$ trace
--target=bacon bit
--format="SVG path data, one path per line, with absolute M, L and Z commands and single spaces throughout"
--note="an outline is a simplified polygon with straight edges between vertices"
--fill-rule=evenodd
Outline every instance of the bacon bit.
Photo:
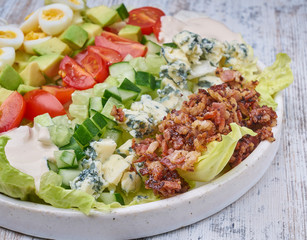
M 125 116 L 123 110 L 120 108 L 118 108 L 114 105 L 111 111 L 110 115 L 115 117 L 116 121 L 123 122 L 125 121 Z

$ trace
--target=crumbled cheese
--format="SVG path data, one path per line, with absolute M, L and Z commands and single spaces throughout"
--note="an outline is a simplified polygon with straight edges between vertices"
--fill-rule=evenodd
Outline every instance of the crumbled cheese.
M 100 160 L 102 162 L 106 161 L 114 152 L 117 146 L 116 142 L 112 139 L 102 139 L 99 141 L 95 141 L 90 144 L 91 146 L 95 151 L 97 155 L 96 160 Z
M 131 192 L 135 192 L 139 191 L 139 190 L 141 186 L 141 178 L 137 173 L 129 171 L 130 172 L 125 172 L 122 177 L 121 182 L 121 186 L 122 190 L 126 192 L 127 193 Z

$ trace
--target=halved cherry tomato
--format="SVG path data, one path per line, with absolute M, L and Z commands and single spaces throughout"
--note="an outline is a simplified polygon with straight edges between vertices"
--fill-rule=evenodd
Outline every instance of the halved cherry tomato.
M 62 104 L 64 104 L 70 101 L 71 99 L 71 95 L 75 90 L 75 89 L 71 87 L 56 86 L 48 85 L 44 85 L 46 86 L 42 86 L 42 89 L 50 93 L 56 97 L 61 103 Z
M 123 58 L 127 56 L 129 54 L 133 57 L 138 57 L 145 56 L 147 50 L 146 46 L 143 45 L 137 42 L 120 37 L 115 34 L 108 32 L 104 31 L 101 35 L 102 36 L 96 36 L 95 41 L 95 45 L 98 46 L 108 48 L 115 50 L 119 52 Z
M 106 63 L 103 58 L 102 58 L 97 54 L 93 52 L 88 51 L 86 56 L 79 62 L 78 63 L 83 67 L 84 67 L 87 72 L 90 73 L 95 80 L 97 82 L 101 83 L 107 78 L 109 74 L 108 67 Z
M 120 62 L 124 59 L 123 58 L 119 52 L 115 50 L 108 48 L 97 46 L 89 46 L 88 49 L 89 52 L 92 52 L 97 54 L 106 61 L 106 62 L 108 66 L 114 63 Z
M 159 35 L 161 31 L 162 23 L 161 24 L 161 19 L 159 18 L 156 22 L 153 27 L 153 32 L 157 40 L 159 41 Z
M 24 99 L 26 103 L 26 107 L 25 118 L 29 119 L 29 120 L 33 121 L 34 117 L 48 112 L 51 117 L 61 116 L 59 115 L 65 115 L 66 113 L 63 106 L 60 102 L 55 96 L 48 92 L 44 90 L 40 89 L 36 89 L 28 92 L 24 95 Z
M 160 17 L 165 15 L 165 13 L 161 10 L 157 8 L 151 7 L 140 7 L 142 8 L 137 8 L 130 11 L 129 14 L 128 24 L 139 26 L 141 27 L 141 30 L 143 34 L 148 35 L 152 33 L 154 24 L 160 19 Z
M 26 105 L 25 101 L 22 96 L 22 95 L 15 91 L 4 101 L 0 107 L 0 133 L 4 132 L 19 126 L 24 116 Z
M 65 56 L 60 65 L 59 70 L 60 68 L 59 74 L 62 78 L 64 83 L 68 86 L 72 87 L 79 90 L 83 90 L 91 88 L 96 84 L 96 82 L 92 76 L 84 69 L 73 59 L 67 56 Z

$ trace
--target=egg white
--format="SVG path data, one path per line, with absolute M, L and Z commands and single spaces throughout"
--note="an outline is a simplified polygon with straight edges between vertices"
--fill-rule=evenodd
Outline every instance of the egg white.
M 57 3 L 55 4 L 48 5 L 40 9 L 38 18 L 40 27 L 43 31 L 49 35 L 57 35 L 64 31 L 71 23 L 73 18 L 73 12 L 68 6 L 64 4 Z M 60 11 L 65 15 L 61 17 L 61 18 L 53 20 L 44 18 L 44 14 L 46 11 L 50 11 L 52 10 L 56 10 Z
M 72 10 L 76 11 L 83 10 L 84 8 L 84 4 L 83 0 L 52 0 L 53 3 L 62 3 L 68 5 Z
M 13 26 L 0 26 L 0 47 L 13 47 L 14 49 L 18 49 L 22 44 L 24 39 L 24 35 L 22 31 L 18 28 Z M 6 33 L 12 34 L 12 36 L 10 37 L 6 36 Z
M 33 52 L 33 48 L 34 48 L 40 44 L 47 41 L 47 40 L 51 39 L 51 36 L 47 36 L 47 37 L 31 40 L 25 40 L 23 44 L 25 52 L 31 54 L 35 54 L 34 50 Z
M 2 47 L 4 48 L 0 48 L 0 71 L 6 64 L 12 66 L 15 60 L 15 49 L 12 47 Z
M 31 32 L 31 31 L 35 31 L 39 28 L 39 24 L 38 17 L 40 9 L 38 9 L 35 11 L 30 15 L 25 20 L 20 26 L 20 28 L 25 34 Z

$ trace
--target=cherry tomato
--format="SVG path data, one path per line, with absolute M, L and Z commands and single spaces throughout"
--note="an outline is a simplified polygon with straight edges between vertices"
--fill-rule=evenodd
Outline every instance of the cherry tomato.
M 34 117 L 48 112 L 51 117 L 61 116 L 59 115 L 65 115 L 66 113 L 63 106 L 60 102 L 55 96 L 48 92 L 44 90 L 40 89 L 36 89 L 28 92 L 24 95 L 24 99 L 26 103 L 26 107 L 25 118 L 29 119 L 29 120 L 33 121 Z
M 42 89 L 50 93 L 56 97 L 61 103 L 61 104 L 65 104 L 71 100 L 71 95 L 75 90 L 75 89 L 71 87 L 56 86 L 48 85 L 44 85 L 46 86 L 42 86 Z
M 15 91 L 4 101 L 0 107 L 0 133 L 5 132 L 9 130 L 19 126 L 24 116 L 26 105 L 25 101 L 22 96 L 22 95 Z
M 129 14 L 128 24 L 139 26 L 141 27 L 141 30 L 143 34 L 148 35 L 152 33 L 153 33 L 153 27 L 155 24 L 160 18 L 160 17 L 165 15 L 165 13 L 161 10 L 157 8 L 151 7 L 140 7 L 142 8 L 137 8 L 130 11 Z
M 72 87 L 79 90 L 83 90 L 91 88 L 96 84 L 96 82 L 90 73 L 89 73 L 84 69 L 73 59 L 67 56 L 66 55 L 60 64 L 59 70 L 60 68 L 59 74 L 62 78 L 64 83 L 68 86 Z
M 161 31 L 162 24 L 160 18 L 159 18 L 156 22 L 153 27 L 153 32 L 157 40 L 159 41 L 159 35 Z
M 95 41 L 95 45 L 98 46 L 112 49 L 118 51 L 123 58 L 127 56 L 129 54 L 133 57 L 140 57 L 145 56 L 147 50 L 146 46 L 143 45 L 137 42 L 120 37 L 112 33 L 104 31 L 101 35 L 102 36 L 96 36 Z
M 93 52 L 89 52 L 89 50 L 87 54 L 80 62 L 77 62 L 89 73 L 90 73 L 95 80 L 97 82 L 101 83 L 107 78 L 109 74 L 108 67 L 106 63 L 103 58 L 102 58 L 97 54 Z
M 89 46 L 88 49 L 89 52 L 92 52 L 97 54 L 106 61 L 106 62 L 108 66 L 114 63 L 120 62 L 124 59 L 123 58 L 119 52 L 115 50 L 108 48 L 96 46 Z

